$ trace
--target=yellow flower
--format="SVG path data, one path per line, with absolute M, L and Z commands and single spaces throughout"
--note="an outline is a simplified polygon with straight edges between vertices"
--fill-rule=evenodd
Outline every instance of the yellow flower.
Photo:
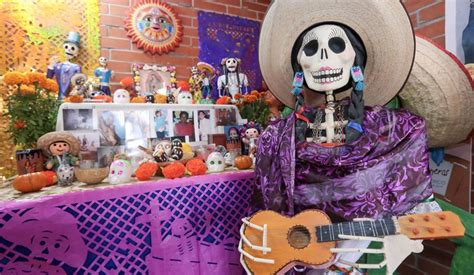
M 28 79 L 25 74 L 19 72 L 13 71 L 15 72 L 8 72 L 4 74 L 4 76 L 3 80 L 6 85 L 11 85 L 28 84 Z
M 46 79 L 45 84 L 44 82 L 43 88 L 49 90 L 50 92 L 57 93 L 59 89 L 58 85 L 56 81 L 51 79 Z
M 35 90 L 33 86 L 29 85 L 24 85 L 24 84 L 20 86 L 20 92 L 22 95 L 33 94 L 35 93 Z
M 43 73 L 35 72 L 27 72 L 26 74 L 27 78 L 28 76 L 29 84 L 39 83 L 37 84 L 44 88 L 45 88 L 44 86 L 46 83 L 47 78 L 46 77 Z

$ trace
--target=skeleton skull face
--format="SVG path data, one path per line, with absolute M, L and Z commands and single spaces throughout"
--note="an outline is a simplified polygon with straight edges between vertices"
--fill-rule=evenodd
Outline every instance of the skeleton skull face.
M 239 64 L 239 60 L 235 58 L 227 58 L 225 62 L 225 66 L 229 72 L 233 72 L 232 73 L 236 71 Z
M 185 91 L 181 91 L 178 95 L 177 100 L 178 104 L 191 104 L 193 103 L 192 94 L 189 92 Z
M 224 158 L 222 154 L 218 152 L 212 152 L 208 157 L 206 161 L 206 163 L 208 170 L 210 173 L 217 172 L 223 172 L 225 168 L 225 163 Z
M 192 66 L 194 67 L 191 67 L 191 73 L 194 75 L 199 73 L 198 68 L 196 66 Z
M 170 140 L 162 140 L 156 145 L 154 150 L 155 152 L 156 153 L 161 152 L 159 153 L 164 152 L 167 156 L 171 156 L 172 148 L 173 148 L 172 144 Z
M 115 91 L 113 95 L 113 103 L 129 103 L 130 101 L 130 96 L 128 91 L 124 89 L 119 89 Z
M 79 47 L 75 44 L 70 42 L 67 42 L 63 44 L 63 46 L 67 60 L 70 60 L 76 57 L 77 57 L 79 51 Z
M 298 62 L 302 67 L 307 84 L 310 89 L 323 92 L 336 90 L 343 87 L 349 82 L 350 76 L 350 70 L 354 63 L 356 55 L 355 51 L 350 42 L 344 30 L 340 26 L 328 24 L 315 27 L 306 34 L 303 39 L 303 43 L 298 55 Z
M 108 62 L 107 58 L 103 57 L 100 57 L 99 60 L 99 64 L 102 66 L 106 66 L 107 64 L 107 60 Z
M 127 183 L 131 181 L 131 175 L 132 177 L 133 170 L 132 166 L 130 162 L 126 160 L 114 160 L 110 166 L 110 170 L 108 178 L 109 183 L 112 184 Z

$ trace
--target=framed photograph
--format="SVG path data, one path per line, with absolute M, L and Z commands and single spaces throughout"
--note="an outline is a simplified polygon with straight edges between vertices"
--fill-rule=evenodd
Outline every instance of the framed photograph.
M 63 109 L 63 129 L 67 131 L 76 130 L 93 130 L 93 109 Z
M 170 136 L 169 126 L 168 119 L 168 110 L 166 109 L 158 109 L 150 111 L 151 125 L 152 125 L 151 130 L 151 137 L 154 138 L 156 137 L 159 140 L 164 139 Z
M 229 126 L 224 126 L 224 130 L 226 139 L 226 147 L 228 151 L 237 151 L 240 153 L 241 149 L 241 145 L 240 130 L 241 126 L 237 125 L 227 125 Z
M 128 140 L 145 139 L 151 137 L 151 133 L 150 129 L 151 125 L 149 117 L 149 111 L 145 110 L 136 110 L 132 111 L 125 111 L 125 135 L 127 142 Z
M 209 138 L 209 135 L 213 133 L 213 130 L 214 126 L 211 120 L 212 119 L 210 110 L 197 110 L 197 129 L 198 129 L 197 133 L 199 141 L 206 142 L 208 142 Z
M 237 120 L 236 111 L 235 109 L 215 109 L 216 126 L 220 126 L 233 125 L 237 124 Z
M 173 111 L 173 122 L 174 128 L 173 132 L 174 136 L 177 136 L 186 137 L 186 142 L 192 142 L 196 141 L 195 134 L 194 114 L 192 110 L 186 111 L 182 110 L 184 111 Z
M 138 148 L 141 146 L 145 148 L 148 148 L 148 139 L 137 139 L 135 140 L 131 140 L 127 141 L 125 148 L 125 152 L 131 163 L 134 170 L 139 167 L 140 163 L 144 158 L 149 157 L 145 152 Z
M 93 152 L 97 151 L 97 148 L 100 147 L 100 135 L 98 131 L 70 131 L 70 132 L 78 141 L 80 145 L 80 151 L 83 152 Z
M 116 146 L 125 144 L 125 120 L 123 111 L 97 111 L 97 129 L 99 130 L 100 138 L 100 142 L 101 146 Z
M 103 147 L 99 147 L 97 152 L 98 154 L 98 159 L 99 167 L 109 167 L 112 162 L 113 162 L 115 155 L 125 153 L 125 146 L 107 146 Z
M 134 75 L 135 83 L 135 88 L 139 95 L 143 96 L 151 94 L 158 94 L 167 95 L 167 92 L 176 87 L 176 74 L 174 66 L 163 66 L 143 64 L 132 64 L 132 70 Z

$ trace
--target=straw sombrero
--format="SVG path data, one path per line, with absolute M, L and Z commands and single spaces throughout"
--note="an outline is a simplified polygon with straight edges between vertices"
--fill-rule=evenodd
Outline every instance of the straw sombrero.
M 45 134 L 38 139 L 37 143 L 37 147 L 41 149 L 46 155 L 50 155 L 49 149 L 50 145 L 56 142 L 61 141 L 68 143 L 71 149 L 70 153 L 73 155 L 78 155 L 80 150 L 80 145 L 78 141 L 71 133 L 64 131 L 56 131 L 54 132 L 50 132 Z
M 404 88 L 399 95 L 402 102 L 402 106 L 406 109 L 425 118 L 427 123 L 428 135 L 428 143 L 430 147 L 441 147 L 458 143 L 467 138 L 474 125 L 474 96 L 471 78 L 468 71 L 456 57 L 450 53 L 440 48 L 426 38 L 420 37 L 416 37 L 416 53 L 415 60 L 412 72 Z
M 270 6 L 263 22 L 260 36 L 259 57 L 261 72 L 272 93 L 281 101 L 290 108 L 294 107 L 294 98 L 290 92 L 294 74 L 291 64 L 291 52 L 295 42 L 301 33 L 314 25 L 326 22 L 334 22 L 346 25 L 357 33 L 364 43 L 368 56 L 365 70 L 366 82 L 366 88 L 364 92 L 364 100 L 367 105 L 383 105 L 392 99 L 400 90 L 406 81 L 410 72 L 414 57 L 415 48 L 414 35 L 409 18 L 402 4 L 396 0 L 342 0 L 338 1 L 330 0 L 275 0 Z M 337 94 L 338 98 L 350 95 L 348 91 Z M 324 104 L 324 95 L 321 94 L 320 102 Z

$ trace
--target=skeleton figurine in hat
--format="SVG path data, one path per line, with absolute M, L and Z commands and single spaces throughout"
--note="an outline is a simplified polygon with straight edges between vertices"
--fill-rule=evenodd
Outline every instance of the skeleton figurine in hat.
M 108 68 L 107 69 L 107 64 L 108 60 L 104 57 L 100 57 L 98 61 L 99 61 L 99 67 L 97 67 L 94 71 L 94 76 L 98 78 L 99 78 L 99 88 L 104 94 L 109 96 L 111 95 L 110 86 L 110 80 L 112 76 L 113 72 L 113 71 Z
M 270 5 L 261 29 L 259 56 L 262 74 L 272 93 L 283 103 L 294 110 L 291 115 L 268 126 L 259 138 L 255 169 L 256 178 L 252 203 L 253 211 L 268 209 L 288 215 L 294 215 L 306 209 L 318 209 L 339 220 L 352 220 L 358 218 L 374 219 L 403 215 L 408 213 L 440 210 L 439 206 L 431 200 L 432 192 L 425 124 L 423 119 L 404 110 L 390 110 L 380 106 L 385 104 L 399 92 L 408 78 L 413 62 L 415 49 L 413 31 L 407 14 L 401 2 L 392 0 L 341 1 L 325 0 L 308 0 L 294 1 L 276 0 Z M 363 252 L 370 253 L 368 238 L 349 236 L 347 241 L 338 241 L 334 263 L 345 268 L 361 267 L 355 263 Z M 384 263 L 363 266 L 367 268 L 379 268 L 386 265 L 388 272 L 394 272 L 403 259 L 412 252 L 419 252 L 421 244 L 399 235 L 393 238 L 375 238 L 398 253 L 401 259 L 395 259 L 387 253 Z M 241 256 L 244 267 L 248 267 L 247 262 L 260 260 L 251 255 L 262 255 L 262 252 L 249 251 Z M 261 228 L 265 225 L 259 224 L 250 227 Z
M 247 76 L 240 72 L 240 67 L 241 63 L 240 59 L 236 58 L 225 58 L 220 62 L 223 67 L 224 75 L 219 76 L 217 83 L 218 87 L 219 97 L 226 96 L 230 96 L 234 101 L 236 93 L 246 94 L 249 90 L 248 85 L 249 87 Z
M 77 64 L 71 62 L 78 56 L 80 47 L 80 37 L 79 33 L 75 32 L 69 32 L 68 38 L 63 45 L 64 51 L 67 61 L 63 62 L 59 62 L 58 56 L 54 56 L 50 58 L 49 65 L 47 71 L 47 77 L 51 78 L 55 77 L 59 87 L 58 99 L 62 100 L 68 95 L 72 77 L 76 74 L 81 72 L 81 67 Z

